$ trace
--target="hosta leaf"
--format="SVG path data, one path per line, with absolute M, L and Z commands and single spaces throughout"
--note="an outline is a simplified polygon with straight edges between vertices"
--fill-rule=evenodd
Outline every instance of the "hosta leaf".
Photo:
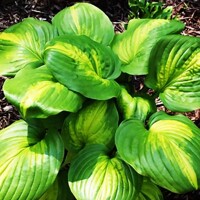
M 74 91 L 78 92 L 85 96 L 89 98 L 100 100 L 104 100 L 112 98 L 117 96 L 120 92 L 120 86 L 113 80 L 120 75 L 120 64 L 119 60 L 115 54 L 113 53 L 111 49 L 103 45 L 97 43 L 85 36 L 65 35 L 52 40 L 46 48 L 45 53 L 45 62 L 54 75 L 58 81 L 66 86 L 70 89 Z
M 106 45 L 109 45 L 112 40 L 114 36 L 114 28 L 111 22 L 107 16 L 106 17 L 105 13 L 98 8 L 91 4 L 85 3 L 78 3 L 70 7 L 68 7 L 64 9 L 55 15 L 52 21 L 53 25 L 57 28 L 59 35 L 70 34 L 81 35 L 85 35 L 89 37 L 95 41 Z
M 169 109 L 173 111 L 179 111 L 183 112 L 190 111 L 200 108 L 200 38 L 191 37 L 187 36 L 177 36 L 167 36 L 162 38 L 156 45 L 154 49 L 150 58 L 150 70 L 145 83 L 148 87 L 152 88 L 158 92 L 160 98 L 163 102 L 165 106 Z
M 93 200 L 100 200 L 107 199 L 105 200 L 127 199 L 135 199 L 137 196 L 141 186 L 141 177 L 128 165 L 121 160 L 118 156 L 110 157 L 108 149 L 103 145 L 90 145 L 84 148 L 72 162 L 70 166 L 68 179 L 70 188 L 76 199 Z
M 17 107 L 24 118 L 44 118 L 51 115 L 55 115 L 63 111 L 75 112 L 81 108 L 83 100 L 83 97 L 78 94 L 71 91 L 66 87 L 55 80 L 46 66 L 42 66 L 42 67 L 34 69 L 27 67 L 19 72 L 13 79 L 7 79 L 4 85 L 3 89 L 7 100 Z
M 151 51 L 153 47 L 162 36 L 174 33 L 180 32 L 184 28 L 184 24 L 178 21 L 173 20 L 155 19 L 134 19 L 129 21 L 128 28 L 124 33 L 116 35 L 112 43 L 112 47 L 113 51 L 117 54 L 122 62 L 122 71 L 129 74 L 135 75 L 148 74 L 148 62 Z
M 58 173 L 61 164 L 63 159 L 64 150 L 64 146 L 62 140 L 59 135 L 57 131 L 53 129 L 49 130 L 45 130 L 41 129 L 37 126 L 28 125 L 25 121 L 19 120 L 5 129 L 0 131 L 0 164 L 0 186 L 1 184 L 0 193 L 0 199 L 7 200 L 12 200 L 37 199 L 46 191 L 48 187 L 52 185 Z
M 63 126 L 62 133 L 63 138 L 66 147 L 68 151 L 76 152 L 83 148 L 85 145 L 98 143 L 103 144 L 112 149 L 114 145 L 114 137 L 118 124 L 119 118 L 117 110 L 113 101 L 95 101 L 86 106 L 76 113 L 71 113 L 66 119 Z
M 61 169 L 63 170 L 60 170 L 56 179 L 53 184 L 48 189 L 39 199 L 40 200 L 74 200 L 74 197 L 71 192 L 69 188 L 67 177 L 68 177 L 68 170 Z
M 49 116 L 46 118 L 27 118 L 26 121 L 28 123 L 35 124 L 33 125 L 37 126 L 38 122 L 42 128 L 43 127 L 45 129 L 54 129 L 61 130 L 61 128 L 63 124 L 65 119 L 69 114 L 69 112 L 61 112 L 61 113 L 54 115 Z
M 116 144 L 118 152 L 123 160 L 130 164 L 139 174 L 150 177 L 153 182 L 173 192 L 180 193 L 184 193 L 188 191 L 194 190 L 199 188 L 200 178 L 199 164 L 200 162 L 200 129 L 193 124 L 188 118 L 182 115 L 174 116 L 170 116 L 162 112 L 157 112 L 149 119 L 149 129 L 147 130 L 139 120 L 128 120 L 123 122 L 119 127 L 116 133 Z
M 142 121 L 145 121 L 148 115 L 149 115 L 156 111 L 156 107 L 152 100 L 149 96 L 145 96 L 137 97 L 139 96 L 132 97 L 125 88 L 122 87 L 121 92 L 121 93 L 117 99 L 118 106 L 121 112 L 124 119 L 134 118 L 139 119 Z
M 140 96 L 132 97 L 136 99 L 136 109 L 134 115 L 132 117 L 139 119 L 142 121 L 145 121 L 149 115 L 155 112 L 156 112 L 156 107 L 155 103 L 151 97 L 147 95 L 143 95 L 145 96 L 138 97 Z
M 0 34 L 0 57 L 4 59 L 0 59 L 0 75 L 11 76 L 15 75 L 17 71 L 18 71 L 30 63 L 35 67 L 41 66 L 43 63 L 43 53 L 45 44 L 57 35 L 53 27 L 50 23 L 31 18 L 28 18 L 17 24 L 10 27 Z
M 39 199 L 40 200 L 57 200 L 58 198 L 58 193 L 59 189 L 58 184 L 58 180 L 56 179 L 53 184 L 54 185 L 49 186 L 51 187 L 49 188 L 48 189 Z
M 140 192 L 137 198 L 137 200 L 163 200 L 163 196 L 161 191 L 160 190 L 158 186 L 151 182 L 148 178 L 144 177 L 143 180 L 142 187 Z
M 121 113 L 122 113 L 123 119 L 127 119 L 131 118 L 134 114 L 135 113 L 137 100 L 131 96 L 125 88 L 123 88 L 121 89 L 121 93 L 118 97 L 117 100 L 117 104 Z

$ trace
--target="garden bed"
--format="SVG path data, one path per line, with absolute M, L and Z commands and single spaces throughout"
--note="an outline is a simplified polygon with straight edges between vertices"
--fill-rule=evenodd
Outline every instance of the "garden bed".
M 16 23 L 27 17 L 35 17 L 39 19 L 44 20 L 50 21 L 55 14 L 62 9 L 67 6 L 74 4 L 75 1 L 65 1 L 61 0 L 49 1 L 48 0 L 44 1 L 29 0 L 21 1 L 18 0 L 14 1 L 9 1 L 10 4 L 3 4 L 3 1 L 1 1 L 0 14 L 0 31 L 3 31 L 11 25 Z M 199 20 L 200 9 L 198 5 L 198 1 L 188 1 L 190 0 L 184 2 L 180 0 L 173 1 L 167 0 L 165 5 L 172 5 L 174 9 L 173 16 L 176 16 L 186 24 L 186 27 L 182 34 L 187 35 L 192 35 L 200 38 L 200 18 Z M 123 26 L 124 22 L 127 22 L 129 10 L 128 11 L 127 1 L 120 0 L 116 2 L 117 1 L 111 0 L 113 1 L 89 1 L 102 9 L 110 18 L 113 22 L 117 31 L 123 31 Z M 19 119 L 19 115 L 14 107 L 9 104 L 6 100 L 3 94 L 2 87 L 4 81 L 4 77 L 0 77 L 0 129 L 4 128 L 16 120 Z M 174 194 L 167 191 L 163 190 L 163 193 L 166 200 L 171 200 L 175 199 L 180 200 L 193 200 L 200 199 L 200 191 L 195 191 L 187 194 L 181 195 Z M 200 127 L 200 111 L 197 110 L 193 112 L 185 113 L 185 114 Z M 158 109 L 167 111 L 163 105 L 158 103 Z M 140 83 L 140 79 L 135 78 L 139 85 Z

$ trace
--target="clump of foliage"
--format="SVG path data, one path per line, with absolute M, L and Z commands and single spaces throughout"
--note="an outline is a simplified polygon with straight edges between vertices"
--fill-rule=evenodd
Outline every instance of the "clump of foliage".
M 130 200 L 134 199 L 141 200 L 146 199 L 157 200 L 162 199 L 161 187 L 176 193 L 183 193 L 200 188 L 200 130 L 191 120 L 181 114 L 172 116 L 160 111 L 156 111 L 155 99 L 159 97 L 167 108 L 173 111 L 184 112 L 200 109 L 200 38 L 179 35 L 184 28 L 184 24 L 176 20 L 156 19 L 134 19 L 129 21 L 127 30 L 123 33 L 115 34 L 112 23 L 106 15 L 96 7 L 87 3 L 78 3 L 73 6 L 64 9 L 54 16 L 51 23 L 31 18 L 26 19 L 0 33 L 0 74 L 9 77 L 5 82 L 3 88 L 6 98 L 17 108 L 21 115 L 21 119 L 0 131 L 0 186 L 0 199 L 8 200 L 41 199 L 59 199 L 98 200 L 107 199 L 114 200 L 123 199 Z M 133 75 L 145 75 L 145 87 L 140 91 L 133 91 L 134 86 L 130 80 Z M 148 93 L 149 88 L 153 91 L 153 95 Z
M 129 0 L 128 2 L 130 10 L 129 18 L 141 18 L 166 19 L 171 19 L 173 10 L 173 7 L 171 6 L 167 6 L 165 9 L 162 1 L 143 0 Z

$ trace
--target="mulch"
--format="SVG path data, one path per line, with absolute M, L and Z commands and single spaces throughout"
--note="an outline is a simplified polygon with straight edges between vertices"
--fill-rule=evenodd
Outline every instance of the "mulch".
M 37 18 L 41 20 L 51 21 L 52 17 L 59 11 L 67 6 L 73 5 L 77 1 L 73 0 L 19 0 L 0 0 L 0 32 L 6 29 L 11 25 L 19 22 L 28 17 L 33 17 Z M 173 6 L 173 17 L 179 19 L 185 23 L 186 27 L 182 34 L 185 35 L 191 35 L 196 37 L 200 37 L 200 5 L 199 0 L 165 0 L 165 6 Z M 127 22 L 129 10 L 128 9 L 128 0 L 109 0 L 111 1 L 103 0 L 95 0 L 91 1 L 86 1 L 93 3 L 104 11 L 114 23 L 116 31 L 123 31 L 123 23 Z M 14 107 L 9 104 L 6 100 L 3 93 L 2 88 L 4 82 L 6 77 L 0 77 L 0 130 L 6 127 L 10 124 L 16 120 L 20 118 L 19 114 Z M 194 191 L 186 194 L 178 195 L 162 189 L 164 196 L 164 200 L 196 200 L 200 199 L 200 190 Z M 187 116 L 195 123 L 200 127 L 200 110 L 196 110 L 185 114 Z M 158 108 L 167 112 L 168 112 L 163 105 L 158 103 Z
M 166 5 L 169 6 L 173 6 L 173 16 L 176 17 L 177 17 L 186 24 L 186 27 L 184 31 L 183 30 L 183 35 L 191 35 L 195 36 L 200 37 L 200 5 L 199 0 L 166 0 Z

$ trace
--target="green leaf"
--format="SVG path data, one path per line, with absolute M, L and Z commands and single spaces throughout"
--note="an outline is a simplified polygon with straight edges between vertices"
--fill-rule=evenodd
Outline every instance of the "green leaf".
M 57 28 L 59 35 L 70 34 L 81 35 L 85 35 L 89 37 L 93 40 L 97 42 L 101 43 L 105 45 L 109 45 L 112 40 L 114 36 L 114 28 L 111 21 L 109 19 L 105 13 L 98 8 L 91 4 L 87 3 L 76 3 L 76 4 L 70 7 L 68 7 L 64 9 L 55 15 L 52 21 L 53 25 Z
M 60 170 L 56 179 L 53 184 L 48 189 L 39 199 L 40 200 L 74 200 L 74 197 L 71 192 L 69 188 L 68 181 L 68 170 L 63 169 L 61 170 Z
M 54 181 L 53 185 L 51 185 L 48 189 L 39 199 L 40 200 L 57 200 L 59 189 L 58 185 L 58 181 L 57 177 L 55 181 Z
M 82 96 L 68 89 L 68 88 L 56 81 L 46 66 L 42 66 L 42 67 L 34 69 L 30 67 L 27 67 L 19 72 L 13 79 L 6 79 L 3 89 L 7 100 L 17 107 L 24 118 L 43 118 L 47 117 L 51 115 L 55 115 L 63 111 L 75 112 L 82 107 L 83 100 Z
M 161 191 L 160 190 L 158 186 L 151 182 L 148 178 L 144 177 L 143 180 L 142 187 L 140 192 L 137 198 L 137 200 L 163 200 L 163 196 Z
M 129 21 L 128 28 L 124 33 L 116 35 L 111 45 L 113 50 L 119 57 L 122 62 L 122 71 L 129 74 L 136 75 L 148 74 L 149 69 L 148 62 L 151 51 L 153 47 L 158 41 L 162 36 L 179 32 L 184 29 L 184 24 L 178 21 L 173 20 L 155 19 L 134 19 Z
M 125 88 L 124 89 L 122 85 L 121 93 L 118 97 L 117 100 L 117 104 L 121 112 L 124 119 L 134 118 L 138 119 L 142 121 L 145 121 L 148 116 L 156 111 L 156 106 L 155 104 L 149 96 L 144 96 L 144 95 L 132 97 Z
M 36 126 L 39 124 L 41 124 L 39 125 L 45 129 L 56 129 L 60 131 L 61 131 L 61 128 L 64 122 L 64 121 L 69 114 L 69 112 L 61 112 L 61 113 L 54 115 L 49 116 L 46 118 L 27 118 L 26 121 L 28 124 L 30 123 L 35 125 Z
M 117 110 L 113 101 L 111 100 L 109 101 L 94 101 L 80 110 L 76 113 L 71 113 L 66 119 L 63 125 L 62 134 L 63 140 L 68 151 L 76 152 L 82 149 L 85 145 L 98 143 L 103 144 L 109 148 L 114 148 L 114 137 L 118 124 L 119 118 Z
M 123 119 L 128 119 L 135 115 L 133 114 L 135 113 L 137 100 L 131 96 L 125 88 L 126 87 L 121 86 L 121 92 L 119 96 L 117 98 L 117 104 L 119 108 L 121 115 L 122 113 Z
M 167 108 L 173 111 L 185 112 L 194 110 L 200 108 L 200 43 L 200 38 L 191 37 L 187 36 L 177 36 L 168 36 L 164 37 L 158 42 L 153 50 L 150 59 L 150 70 L 146 80 L 145 79 L 145 84 L 159 93 L 159 97 Z
M 139 97 L 141 96 L 132 97 L 136 99 L 136 107 L 134 115 L 131 117 L 133 117 L 142 121 L 145 121 L 147 118 L 148 117 L 155 112 L 156 112 L 156 108 L 155 101 L 154 102 L 152 97 L 151 99 L 151 97 L 147 95 L 142 95 L 144 96 Z
M 86 97 L 99 100 L 106 100 L 117 96 L 120 92 L 120 88 L 118 84 L 113 80 L 120 75 L 120 63 L 118 57 L 114 54 L 110 48 L 103 45 L 95 42 L 86 36 L 66 35 L 52 40 L 46 48 L 45 53 L 45 62 L 57 80 L 72 90 L 80 93 Z
M 37 67 L 43 65 L 43 53 L 45 44 L 57 35 L 53 27 L 50 23 L 32 18 L 27 18 L 21 22 L 10 27 L 0 34 L 0 57 L 4 59 L 0 59 L 0 75 L 11 76 L 15 75 L 19 70 L 23 68 L 30 63 L 32 66 Z
M 116 144 L 118 152 L 122 159 L 128 163 L 140 174 L 149 177 L 156 184 L 173 192 L 182 193 L 198 189 L 200 182 L 200 173 L 199 169 L 200 157 L 200 129 L 194 125 L 194 123 L 186 117 L 182 115 L 170 116 L 161 111 L 152 115 L 149 121 L 149 129 L 147 130 L 141 121 L 132 119 L 124 121 L 119 127 L 116 133 Z
M 5 200 L 12 200 L 37 199 L 52 185 L 55 180 L 60 168 L 63 159 L 64 153 L 64 146 L 62 140 L 57 131 L 53 129 L 47 130 L 42 129 L 37 126 L 28 125 L 25 121 L 19 120 L 14 123 L 8 127 L 0 131 L 0 164 L 0 186 L 1 184 L 0 196 Z
M 121 160 L 118 156 L 110 157 L 108 149 L 104 145 L 97 144 L 93 145 L 90 145 L 84 148 L 72 162 L 70 166 L 68 179 L 70 188 L 76 199 L 98 200 L 102 200 L 131 199 L 136 199 L 141 186 L 141 177 L 128 165 Z

